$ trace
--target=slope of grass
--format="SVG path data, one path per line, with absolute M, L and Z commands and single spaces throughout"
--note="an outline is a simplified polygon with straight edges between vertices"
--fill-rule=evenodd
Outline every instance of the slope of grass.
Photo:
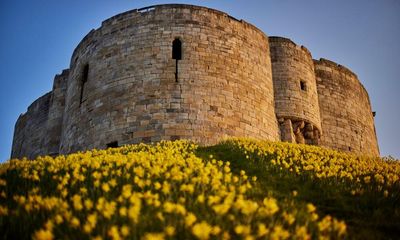
M 347 238 L 366 239 L 394 239 L 400 235 L 399 177 L 400 173 L 400 163 L 342 153 L 310 146 L 241 139 L 232 139 L 211 147 L 201 147 L 185 141 L 163 142 L 153 145 L 132 145 L 115 149 L 97 150 L 56 157 L 40 157 L 34 160 L 12 160 L 0 166 L 0 238 L 5 239 L 193 239 L 339 239 Z
M 216 158 L 231 162 L 232 172 L 237 172 L 241 169 L 246 169 L 249 175 L 256 175 L 258 179 L 256 187 L 257 191 L 252 192 L 251 197 L 256 196 L 265 192 L 269 192 L 279 200 L 286 198 L 295 192 L 297 202 L 310 202 L 317 206 L 318 213 L 322 215 L 328 214 L 345 221 L 348 228 L 348 237 L 352 239 L 397 239 L 400 235 L 400 162 L 383 160 L 378 158 L 343 153 L 318 147 L 285 143 L 275 143 L 245 139 L 237 139 L 224 142 L 218 145 L 199 149 L 197 154 L 202 155 L 213 154 Z

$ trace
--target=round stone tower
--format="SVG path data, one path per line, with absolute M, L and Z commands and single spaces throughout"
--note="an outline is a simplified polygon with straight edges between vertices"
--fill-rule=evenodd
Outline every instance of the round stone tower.
M 360 82 L 355 74 L 346 68 L 331 61 L 324 59 L 314 60 L 318 91 L 322 125 L 324 132 L 321 138 L 321 145 L 344 151 L 356 152 L 379 156 L 379 150 L 375 131 L 373 115 L 369 98 L 368 93 Z
M 313 61 L 310 53 L 305 47 L 296 45 L 290 39 L 279 37 L 269 37 L 273 76 L 275 103 L 275 109 L 281 132 L 281 140 L 291 142 L 313 144 L 318 145 L 321 133 L 321 125 L 317 89 Z
M 275 116 L 271 63 L 269 51 L 268 37 L 254 26 L 216 10 L 188 5 L 159 5 L 122 13 L 104 21 L 99 29 L 91 31 L 80 43 L 74 51 L 71 61 L 65 99 L 65 108 L 60 147 L 60 153 L 67 153 L 85 149 L 110 147 L 124 144 L 185 138 L 204 144 L 213 144 L 227 136 L 251 137 L 260 139 L 279 140 L 279 131 Z M 311 119 L 306 122 L 318 126 L 318 121 Z
M 369 96 L 355 74 L 344 67 L 323 59 L 313 62 L 310 52 L 304 46 L 298 46 L 289 39 L 280 37 L 269 37 L 252 25 L 216 10 L 191 5 L 167 4 L 132 10 L 105 20 L 99 28 L 88 33 L 78 45 L 72 55 L 70 67 L 55 77 L 52 91 L 37 99 L 18 120 L 15 126 L 12 150 L 12 158 L 30 157 L 48 154 L 52 155 L 65 154 L 88 149 L 114 147 L 126 144 L 166 140 L 187 139 L 205 145 L 214 144 L 227 137 L 248 137 L 266 140 L 276 140 L 325 146 L 330 148 L 373 155 L 379 154 Z

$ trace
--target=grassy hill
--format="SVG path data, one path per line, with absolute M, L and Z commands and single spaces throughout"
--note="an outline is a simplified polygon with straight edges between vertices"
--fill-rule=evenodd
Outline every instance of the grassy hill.
M 317 147 L 284 143 L 276 143 L 246 139 L 231 139 L 211 147 L 201 147 L 185 141 L 163 142 L 153 145 L 139 144 L 104 150 L 97 150 L 55 157 L 40 157 L 34 160 L 12 160 L 0 166 L 0 238 L 6 239 L 215 239 L 396 239 L 400 234 L 400 162 L 344 153 Z

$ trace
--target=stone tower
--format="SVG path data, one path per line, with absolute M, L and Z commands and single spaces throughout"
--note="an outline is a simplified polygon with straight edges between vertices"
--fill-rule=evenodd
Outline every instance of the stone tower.
M 318 145 L 321 132 L 321 126 L 320 115 L 314 66 L 311 54 L 305 47 L 296 45 L 289 39 L 278 37 L 270 37 L 271 60 L 272 62 L 274 90 L 275 96 L 275 108 L 281 131 L 281 140 L 283 141 L 312 144 Z
M 309 51 L 284 38 L 267 36 L 254 26 L 242 20 L 238 20 L 222 12 L 208 8 L 188 5 L 170 4 L 154 6 L 128 11 L 105 20 L 99 28 L 88 33 L 73 52 L 69 68 L 55 77 L 53 90 L 37 100 L 19 118 L 15 127 L 12 156 L 33 158 L 38 155 L 48 154 L 55 155 L 95 148 L 103 148 L 142 142 L 156 142 L 162 140 L 189 139 L 201 144 L 214 144 L 228 136 L 247 137 L 276 141 L 286 141 L 319 145 L 347 151 L 354 151 L 375 155 L 379 154 L 368 95 L 356 77 L 352 76 L 355 88 L 359 89 L 357 112 L 353 115 L 347 113 L 337 117 L 337 121 L 347 121 L 351 126 L 336 125 L 330 118 L 336 118 L 327 104 L 341 92 L 348 91 L 333 86 L 328 91 L 329 78 L 324 71 L 328 68 L 318 61 L 313 61 Z M 353 146 L 345 136 L 337 133 L 341 129 L 357 131 L 360 147 Z M 331 76 L 339 82 L 346 80 L 340 75 Z M 346 101 L 350 104 L 355 100 L 349 97 Z M 344 141 L 339 147 L 336 140 Z

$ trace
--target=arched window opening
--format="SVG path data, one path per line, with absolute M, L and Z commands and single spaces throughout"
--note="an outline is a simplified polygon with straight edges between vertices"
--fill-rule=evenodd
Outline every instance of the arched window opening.
M 178 82 L 178 61 L 182 59 L 182 45 L 181 41 L 177 38 L 173 41 L 172 46 L 172 59 L 175 59 L 176 61 L 175 78 L 176 82 Z
M 83 100 L 84 91 L 85 85 L 88 80 L 89 66 L 87 63 L 83 68 L 82 73 L 80 80 L 80 90 L 81 88 L 80 97 L 80 105 L 82 104 Z
M 182 44 L 180 40 L 179 39 L 175 39 L 173 42 L 173 48 L 172 55 L 172 59 L 181 60 L 182 58 Z

